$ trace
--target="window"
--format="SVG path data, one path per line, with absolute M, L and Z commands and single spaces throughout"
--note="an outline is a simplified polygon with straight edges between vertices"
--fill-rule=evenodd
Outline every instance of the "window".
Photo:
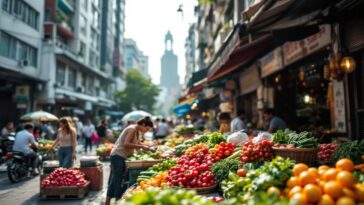
M 87 20 L 85 16 L 81 15 L 80 22 L 80 30 L 82 34 L 87 35 Z
M 75 69 L 69 68 L 68 77 L 68 87 L 75 89 L 76 87 L 77 74 Z
M 28 60 L 30 66 L 37 67 L 37 60 L 38 50 L 35 48 L 15 38 L 4 32 L 0 32 L 0 45 L 2 45 L 0 48 L 0 55 L 17 61 Z
M 36 29 L 38 29 L 38 24 L 39 12 L 38 12 L 33 8 L 23 1 L 21 0 L 4 0 L 2 5 L 2 9 L 8 12 L 17 17 L 25 23 L 32 27 Z
M 91 41 L 91 46 L 97 49 L 99 49 L 99 43 L 100 45 L 99 39 L 99 35 L 95 29 L 91 28 L 91 37 L 92 43 Z
M 100 24 L 99 26 L 100 22 L 99 22 L 100 20 L 100 15 L 98 11 L 95 7 L 92 7 L 92 24 L 95 28 L 99 28 Z
M 88 0 L 81 0 L 81 6 L 86 12 L 88 9 Z
M 81 77 L 82 77 L 81 84 L 83 88 L 86 88 L 87 79 L 86 75 L 87 76 L 84 72 Z
M 56 77 L 56 83 L 62 85 L 60 86 L 64 86 L 65 84 L 65 79 L 66 69 L 66 65 L 64 63 L 58 62 L 57 61 Z
M 87 83 L 87 87 L 86 92 L 89 94 L 93 94 L 94 90 L 94 79 L 90 78 L 88 78 Z
M 86 44 L 84 42 L 80 41 L 79 54 L 79 56 L 84 57 L 85 55 L 86 48 Z
M 51 21 L 52 20 L 51 17 L 51 10 L 50 9 L 46 9 L 45 12 L 45 21 Z
M 95 65 L 96 67 L 96 56 L 95 52 L 94 52 L 90 50 L 89 61 L 90 66 L 94 67 Z

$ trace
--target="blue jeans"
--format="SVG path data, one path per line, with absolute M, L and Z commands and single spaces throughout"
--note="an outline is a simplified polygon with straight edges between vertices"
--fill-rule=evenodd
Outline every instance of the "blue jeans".
M 72 146 L 68 146 L 66 147 L 60 147 L 58 151 L 58 159 L 60 167 L 67 168 L 71 168 L 73 165 L 73 161 L 72 156 L 73 152 L 73 148 Z
M 120 199 L 125 190 L 122 186 L 123 185 L 123 181 L 126 168 L 125 159 L 120 156 L 116 155 L 114 155 L 110 157 L 111 167 L 108 185 L 107 196 L 111 198 L 113 198 Z

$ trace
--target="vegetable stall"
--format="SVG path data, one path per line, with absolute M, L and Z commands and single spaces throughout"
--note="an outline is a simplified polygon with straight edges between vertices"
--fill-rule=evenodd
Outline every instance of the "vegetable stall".
M 171 143 L 174 153 L 167 158 L 160 158 L 160 162 L 138 173 L 136 181 L 124 194 L 121 200 L 116 203 L 120 205 L 139 204 L 224 204 L 228 205 L 249 204 L 357 204 L 364 203 L 364 141 L 335 142 L 330 144 L 319 144 L 317 138 L 309 132 L 297 132 L 290 130 L 280 130 L 270 137 L 254 137 L 242 138 L 244 142 L 228 142 L 226 138 L 218 133 L 209 133 L 201 134 L 177 144 Z M 146 157 L 141 154 L 135 157 Z

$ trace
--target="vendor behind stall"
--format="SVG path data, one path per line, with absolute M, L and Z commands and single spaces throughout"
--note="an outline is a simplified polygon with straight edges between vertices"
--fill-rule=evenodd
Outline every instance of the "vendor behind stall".
M 266 110 L 265 108 L 263 115 L 264 113 L 264 120 L 268 123 L 269 123 L 267 132 L 273 133 L 277 131 L 278 130 L 285 130 L 287 127 L 286 123 L 280 118 L 274 115 L 274 113 L 273 109 L 267 108 Z
M 114 147 L 111 152 L 110 157 L 111 167 L 108 187 L 106 200 L 105 205 L 110 205 L 111 198 L 116 198 L 114 199 L 119 200 L 125 190 L 122 189 L 123 176 L 126 169 L 126 165 L 125 161 L 127 157 L 132 156 L 136 149 L 142 149 L 146 151 L 152 151 L 148 146 L 140 144 L 138 136 L 139 136 L 139 132 L 143 134 L 153 128 L 153 123 L 149 117 L 144 117 L 136 122 L 136 124 L 133 124 L 126 127 L 120 135 L 117 140 Z

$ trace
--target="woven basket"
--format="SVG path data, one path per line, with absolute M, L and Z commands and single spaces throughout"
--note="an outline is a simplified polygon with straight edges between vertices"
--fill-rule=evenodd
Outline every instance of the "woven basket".
M 182 189 L 189 190 L 193 190 L 197 192 L 199 194 L 208 194 L 216 192 L 217 186 L 218 185 L 214 185 L 214 186 L 207 187 L 195 188 L 184 188 Z M 178 187 L 176 188 L 180 188 L 182 187 Z
M 316 164 L 317 152 L 320 150 L 317 148 L 274 148 L 273 146 L 273 151 L 275 155 L 280 156 L 284 158 L 289 158 L 296 161 L 298 163 L 304 163 L 310 165 L 314 165 Z

